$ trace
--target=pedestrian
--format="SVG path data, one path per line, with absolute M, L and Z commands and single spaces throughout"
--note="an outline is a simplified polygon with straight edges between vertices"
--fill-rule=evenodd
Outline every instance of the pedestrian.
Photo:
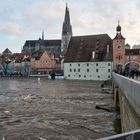
M 139 73 L 139 71 L 137 70 L 135 71 L 136 79 L 138 79 Z

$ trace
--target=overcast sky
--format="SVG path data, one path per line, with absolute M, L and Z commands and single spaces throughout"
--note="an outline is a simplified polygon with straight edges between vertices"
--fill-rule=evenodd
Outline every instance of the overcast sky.
M 45 33 L 45 39 L 61 39 L 62 26 L 64 18 L 65 7 L 67 2 L 69 7 L 71 22 L 73 30 L 73 35 L 78 35 L 97 34 L 106 33 L 112 38 L 114 38 L 116 31 L 116 27 L 118 23 L 118 19 L 120 20 L 120 24 L 122 27 L 122 34 L 126 39 L 126 43 L 129 43 L 131 46 L 135 44 L 140 44 L 140 0 L 0 0 L 0 52 L 3 52 L 5 48 L 9 48 L 13 52 L 21 52 L 21 49 L 24 44 L 26 40 L 33 40 L 38 39 L 41 35 L 43 29 Z

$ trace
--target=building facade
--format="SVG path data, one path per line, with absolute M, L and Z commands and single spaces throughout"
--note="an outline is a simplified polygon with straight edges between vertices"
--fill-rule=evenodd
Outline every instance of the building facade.
M 113 55 L 114 69 L 115 70 L 119 72 L 123 69 L 124 69 L 125 63 L 125 38 L 122 36 L 121 31 L 121 27 L 118 23 L 118 25 L 116 29 L 116 35 L 114 39 L 113 40 Z
M 111 79 L 112 75 L 111 75 L 113 68 L 113 54 L 112 39 L 106 34 L 100 34 L 98 35 L 80 36 L 72 37 L 66 54 L 64 60 L 64 78 L 67 79 L 89 80 L 98 80 L 102 81 Z
M 50 56 L 46 51 L 42 53 L 36 57 L 32 58 L 31 57 L 30 67 L 31 65 L 30 69 L 30 73 L 33 74 L 48 74 L 54 70 L 55 70 L 56 60 L 55 62 L 54 54 L 50 54 Z
M 37 52 L 42 53 L 46 51 L 48 52 L 46 53 L 54 53 L 55 59 L 57 64 L 56 68 L 56 72 L 63 73 L 63 59 L 68 47 L 70 39 L 71 39 L 72 33 L 72 27 L 70 21 L 70 16 L 68 6 L 66 5 L 65 15 L 62 29 L 62 35 L 61 39 L 47 40 L 44 39 L 44 30 L 42 33 L 42 38 L 40 38 L 37 40 L 27 40 L 24 45 L 22 51 L 22 52 L 26 52 L 30 54 L 32 58 L 33 57 L 37 57 L 35 56 L 33 55 L 38 53 L 35 52 Z
M 83 62 L 75 63 L 77 62 L 73 63 L 64 63 L 64 75 L 65 79 L 73 79 L 77 80 L 75 79 L 82 80 L 94 80 L 98 81 L 99 80 L 104 81 L 110 79 L 111 79 L 112 75 L 111 73 L 113 68 L 113 63 L 110 61 L 106 62 Z
M 125 44 L 125 38 L 122 36 L 121 31 L 121 27 L 118 23 L 118 25 L 116 29 L 116 35 L 114 39 L 113 40 L 113 61 L 114 65 L 113 66 L 113 70 L 119 73 L 130 72 L 131 70 L 138 71 L 136 70 L 140 71 L 140 49 L 138 48 L 134 49 L 134 47 L 132 50 L 129 44 Z

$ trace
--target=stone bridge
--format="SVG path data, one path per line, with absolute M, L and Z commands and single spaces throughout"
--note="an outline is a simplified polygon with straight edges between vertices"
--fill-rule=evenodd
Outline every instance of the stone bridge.
M 120 111 L 121 121 L 121 126 L 122 134 L 106 138 L 100 139 L 103 140 L 140 140 L 140 81 L 134 80 L 115 73 L 113 73 L 113 77 L 112 84 L 114 96 L 114 103 L 119 111 Z

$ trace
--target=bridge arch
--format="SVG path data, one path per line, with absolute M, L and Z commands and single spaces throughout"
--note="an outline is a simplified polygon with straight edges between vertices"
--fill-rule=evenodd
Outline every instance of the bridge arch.
M 140 64 L 137 62 L 135 61 L 131 61 L 125 64 L 125 70 L 127 73 L 131 70 L 139 70 L 140 72 Z

